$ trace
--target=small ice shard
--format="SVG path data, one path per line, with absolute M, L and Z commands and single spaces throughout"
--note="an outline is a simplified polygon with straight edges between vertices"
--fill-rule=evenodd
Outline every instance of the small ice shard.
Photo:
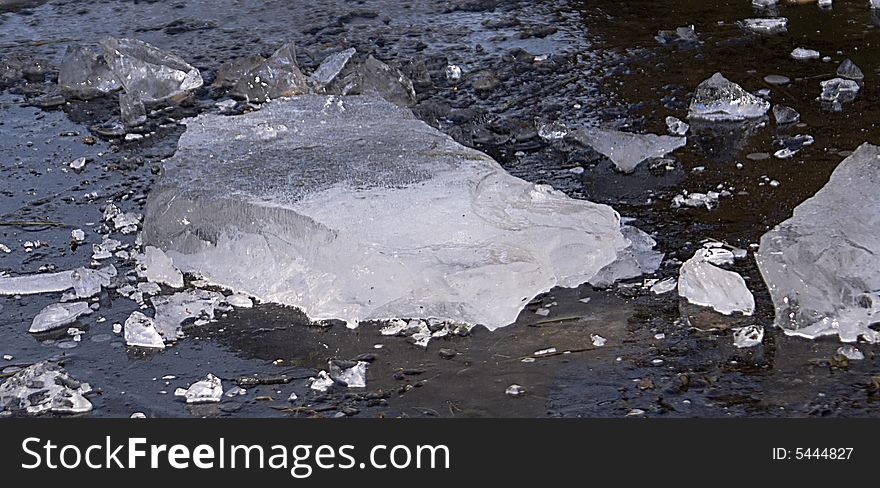
M 776 6 L 779 2 L 779 0 L 752 0 L 752 6 L 758 8 L 765 8 L 772 7 Z
M 288 398 L 288 402 L 294 402 L 298 400 L 298 397 L 295 392 L 291 392 Z
M 549 309 L 541 307 L 542 308 L 538 308 L 535 312 L 536 315 L 543 316 L 545 317 L 549 315 L 550 311 Z
M 362 388 L 366 387 L 366 375 L 368 363 L 364 361 L 347 361 L 331 360 L 329 363 L 329 374 L 331 378 L 337 382 L 345 384 L 350 388 Z
M 703 119 L 713 121 L 737 121 L 756 118 L 764 116 L 770 108 L 770 103 L 745 91 L 741 86 L 728 80 L 720 73 L 715 73 L 712 77 L 700 83 L 697 87 L 689 108 L 688 117 L 692 119 Z
M 654 39 L 661 44 L 667 45 L 670 44 L 685 44 L 687 45 L 700 43 L 699 38 L 695 31 L 694 25 L 687 26 L 679 27 L 674 30 L 660 30 Z
M 524 395 L 526 391 L 525 388 L 520 385 L 516 384 L 512 384 L 505 389 L 505 394 L 512 397 L 518 397 Z
M 657 243 L 649 234 L 633 226 L 625 225 L 621 227 L 621 232 L 629 242 L 628 246 L 619 252 L 616 260 L 603 268 L 588 282 L 592 285 L 599 288 L 605 288 L 620 280 L 628 279 L 652 273 L 658 269 L 665 255 L 655 250 Z
M 335 80 L 347 65 L 356 52 L 355 48 L 350 48 L 341 52 L 333 54 L 324 59 L 317 69 L 311 74 L 311 79 L 323 87 L 325 87 Z
M 803 60 L 818 59 L 822 56 L 818 51 L 799 47 L 797 47 L 791 52 L 790 56 L 794 59 L 799 60 Z
M 718 203 L 720 196 L 718 192 L 711 191 L 706 193 L 697 192 L 685 193 L 677 195 L 673 198 L 672 205 L 673 208 L 686 207 L 704 207 L 710 210 Z
M 188 121 L 175 154 L 166 161 L 166 171 L 149 194 L 142 242 L 163 249 L 180 271 L 199 275 L 206 281 L 269 302 L 299 307 L 313 320 L 343 319 L 352 328 L 362 321 L 433 317 L 445 321 L 484 325 L 492 329 L 512 324 L 531 298 L 554 287 L 574 287 L 587 282 L 631 244 L 621 231 L 620 216 L 608 206 L 572 199 L 548 186 L 531 184 L 512 176 L 486 154 L 466 148 L 414 117 L 410 111 L 373 97 L 344 96 L 345 110 L 322 110 L 328 97 L 312 95 L 273 101 L 258 111 L 232 117 L 206 113 Z M 296 128 L 268 140 L 260 139 L 254 129 L 282 119 Z
M 847 344 L 842 346 L 837 349 L 837 354 L 847 358 L 849 360 L 863 360 L 865 357 L 863 353 L 857 348 L 851 345 Z
M 136 127 L 144 124 L 147 120 L 146 110 L 143 103 L 137 94 L 133 94 L 125 91 L 119 95 L 121 118 L 124 124 L 128 127 Z
M 864 79 L 864 75 L 862 71 L 851 59 L 847 58 L 841 63 L 837 69 L 837 75 L 843 78 L 859 81 Z
M 186 321 L 194 318 L 198 319 L 203 317 L 213 321 L 216 308 L 224 298 L 222 294 L 215 292 L 203 290 L 189 290 L 169 296 L 156 296 L 149 299 L 155 310 L 155 324 L 158 331 L 166 341 L 174 341 L 181 336 L 181 325 Z
M 601 347 L 605 345 L 607 341 L 607 339 L 597 334 L 591 334 L 591 341 L 594 347 Z
M 111 203 L 106 206 L 103 212 L 103 219 L 111 229 L 119 231 L 125 234 L 133 232 L 137 227 L 143 217 L 139 214 L 131 212 L 129 213 L 122 212 L 116 205 Z
M 87 298 L 93 296 L 99 292 L 102 286 L 109 286 L 111 278 L 117 275 L 116 267 L 110 265 L 99 270 L 80 268 L 73 270 L 54 273 L 47 273 L 8 277 L 0 277 L 0 295 L 25 295 L 58 292 L 62 292 L 74 288 L 77 298 Z
M 870 342 L 880 342 L 880 333 L 869 327 L 880 320 L 880 266 L 877 259 L 880 249 L 880 201 L 876 197 L 876 189 L 880 183 L 880 147 L 864 143 L 834 170 L 828 183 L 813 196 L 795 208 L 792 217 L 762 236 L 756 258 L 759 269 L 769 289 L 776 312 L 775 323 L 789 334 L 812 338 L 837 334 L 842 342 L 856 342 L 860 335 Z
M 667 293 L 673 291 L 677 288 L 677 279 L 674 277 L 669 277 L 654 284 L 650 289 L 652 293 L 659 295 Z
M 17 412 L 24 412 L 30 415 L 38 415 L 46 413 L 65 414 L 77 414 L 89 412 L 93 407 L 90 401 L 83 396 L 92 389 L 88 384 L 79 382 L 56 363 L 43 361 L 20 370 L 4 381 L 0 388 L 0 411 Z
M 39 333 L 57 329 L 68 325 L 76 321 L 79 317 L 90 314 L 94 311 L 89 307 L 88 303 L 82 302 L 52 304 L 46 307 L 35 316 L 28 331 L 30 333 Z
M 860 89 L 860 87 L 856 81 L 842 78 L 836 78 L 829 80 L 820 82 L 822 92 L 819 97 L 820 101 L 838 104 L 848 102 L 854 100 Z
M 583 129 L 570 132 L 570 136 L 579 142 L 592 148 L 610 159 L 618 170 L 625 173 L 632 173 L 641 162 L 649 159 L 662 157 L 687 144 L 687 138 L 650 134 L 636 134 L 613 130 L 593 129 Z
M 742 20 L 738 24 L 744 29 L 761 34 L 775 34 L 785 32 L 787 31 L 788 18 L 774 17 L 772 18 L 751 18 Z
M 454 65 L 448 65 L 445 71 L 445 75 L 448 81 L 456 82 L 460 80 L 462 76 L 462 70 L 460 66 Z
M 800 114 L 794 109 L 790 107 L 778 104 L 775 104 L 772 109 L 775 120 L 778 125 L 785 125 L 799 122 L 800 118 Z
M 225 298 L 226 303 L 236 308 L 253 308 L 253 300 L 246 295 L 242 294 L 233 294 Z
M 569 132 L 568 128 L 560 122 L 555 121 L 548 123 L 537 123 L 538 135 L 541 139 L 550 142 L 563 139 Z
M 165 349 L 165 344 L 162 338 L 156 329 L 153 319 L 135 310 L 124 323 L 124 337 L 128 346 L 161 349 Z
M 245 395 L 247 392 L 247 390 L 240 387 L 236 385 L 229 389 L 225 394 L 225 396 L 229 398 L 233 398 L 237 396 Z
M 85 241 L 85 232 L 81 229 L 74 229 L 71 233 L 71 237 L 72 241 L 79 243 L 81 243 Z
M 364 63 L 357 68 L 359 92 L 365 95 L 377 96 L 402 107 L 410 107 L 416 103 L 416 94 L 412 82 L 401 71 L 375 59 L 371 54 Z
M 93 244 L 93 252 L 92 259 L 99 260 L 108 259 L 112 257 L 114 252 L 123 244 L 118 240 L 104 237 L 100 244 Z
M 756 346 L 762 343 L 764 335 L 764 328 L 760 325 L 753 325 L 734 329 L 733 330 L 734 346 L 738 348 L 746 348 Z
M 102 57 L 87 51 L 82 47 L 74 44 L 69 46 L 59 67 L 58 84 L 64 93 L 77 98 L 88 99 L 97 97 L 119 89 L 121 85 Z
M 76 171 L 82 170 L 85 166 L 87 159 L 84 157 L 80 157 L 70 162 L 69 165 L 70 168 Z
M 671 116 L 667 116 L 665 120 L 669 134 L 676 136 L 682 136 L 686 135 L 690 127 L 687 123 L 675 117 Z
M 129 418 L 134 419 L 143 419 L 147 418 L 145 413 L 141 412 L 135 412 L 131 414 Z
M 706 261 L 708 250 L 700 248 L 694 256 L 682 265 L 678 282 L 678 294 L 692 303 L 697 305 L 710 307 L 723 314 L 729 315 L 735 312 L 741 312 L 746 315 L 752 315 L 755 307 L 754 297 L 747 287 L 743 278 L 737 273 L 722 269 Z
M 185 391 L 184 395 L 187 404 L 193 404 L 216 403 L 220 402 L 223 394 L 222 381 L 214 375 L 209 373 L 204 379 L 194 383 Z
M 144 103 L 155 103 L 181 98 L 189 92 L 203 86 L 203 80 L 198 70 L 176 55 L 163 51 L 145 42 L 135 39 L 109 37 L 101 42 L 104 52 L 104 58 L 113 73 L 121 82 L 126 92 Z
M 335 384 L 334 380 L 330 377 L 326 371 L 321 370 L 316 377 L 309 378 L 309 387 L 313 390 L 320 392 L 325 392 Z
M 296 61 L 296 52 L 294 43 L 288 43 L 279 48 L 268 59 L 246 72 L 242 76 L 236 83 L 231 93 L 235 96 L 250 102 L 262 103 L 268 100 L 284 97 L 306 94 L 310 92 L 308 78 L 300 70 Z
M 106 287 L 110 285 L 111 279 L 117 276 L 117 269 L 112 264 L 98 270 L 83 268 L 78 268 L 70 272 L 72 287 L 74 292 L 78 298 L 89 298 L 99 293 L 102 287 Z
M 172 288 L 183 288 L 184 282 L 182 273 L 173 265 L 172 261 L 162 250 L 152 246 L 146 246 L 143 254 L 138 258 L 139 274 L 144 277 L 149 281 L 166 285 Z

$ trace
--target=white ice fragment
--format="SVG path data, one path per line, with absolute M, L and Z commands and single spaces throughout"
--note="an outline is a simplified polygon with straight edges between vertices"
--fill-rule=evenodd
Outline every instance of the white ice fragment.
M 512 384 L 505 389 L 505 394 L 512 397 L 518 397 L 522 395 L 526 392 L 525 388 L 520 385 L 516 384 Z
M 535 312 L 536 315 L 543 316 L 545 317 L 549 315 L 550 311 L 549 309 L 541 307 L 542 308 L 538 308 Z
M 772 18 L 751 18 L 740 21 L 739 24 L 742 28 L 761 34 L 775 34 L 785 32 L 787 31 L 788 18 L 774 17 Z
M 125 322 L 124 329 L 124 337 L 128 346 L 160 349 L 164 349 L 165 345 L 163 339 L 157 331 L 153 319 L 140 312 L 134 311 Z
M 129 418 L 134 419 L 143 419 L 147 418 L 145 413 L 141 412 L 135 412 L 131 414 Z
M 295 392 L 290 393 L 290 394 L 288 398 L 288 402 L 295 402 L 298 398 L 298 397 Z
M 329 85 L 342 71 L 356 52 L 355 48 L 350 48 L 341 52 L 333 54 L 324 59 L 320 65 L 311 76 L 312 80 L 323 86 Z
M 12 376 L 6 379 L 0 387 L 0 411 L 5 410 L 11 412 L 24 412 L 30 415 L 37 415 L 46 413 L 65 414 L 78 414 L 92 411 L 92 403 L 82 395 L 92 390 L 88 383 L 82 383 L 73 378 L 62 368 L 56 363 L 44 361 L 32 365 L 17 372 Z
M 223 393 L 222 381 L 214 375 L 209 373 L 204 379 L 194 383 L 185 391 L 184 395 L 187 404 L 193 404 L 216 403 L 221 401 Z
M 681 266 L 678 284 L 678 294 L 692 303 L 702 306 L 710 307 L 723 314 L 729 315 L 735 312 L 741 312 L 746 315 L 751 315 L 755 307 L 754 297 L 747 287 L 742 277 L 735 272 L 724 270 L 706 261 L 707 249 L 699 249 L 694 256 Z
M 677 279 L 674 277 L 669 277 L 654 284 L 650 289 L 653 293 L 658 295 L 667 293 L 672 291 L 677 288 Z
M 762 343 L 764 335 L 764 328 L 759 325 L 753 325 L 749 326 L 743 327 L 733 329 L 733 338 L 735 347 L 740 348 L 746 348 L 756 346 Z
M 687 123 L 675 117 L 671 116 L 667 116 L 665 120 L 669 134 L 676 136 L 684 136 L 688 131 L 690 127 Z
M 343 383 L 350 388 L 362 388 L 366 387 L 366 376 L 368 363 L 364 361 L 352 361 L 354 362 L 330 360 L 328 367 L 330 377 L 337 382 Z
M 854 100 L 860 89 L 860 85 L 855 81 L 849 79 L 839 78 L 832 79 L 820 82 L 822 92 L 819 97 L 820 101 L 840 104 Z
M 83 230 L 81 229 L 74 229 L 71 233 L 71 239 L 75 242 L 80 243 L 85 241 L 85 234 Z
M 712 77 L 700 83 L 697 87 L 689 108 L 688 118 L 715 121 L 737 121 L 762 117 L 766 114 L 770 107 L 770 103 L 745 91 L 741 86 L 728 80 L 720 73 L 715 73 Z
M 601 347 L 605 345 L 607 341 L 607 339 L 597 334 L 591 334 L 591 341 L 594 347 Z
M 28 332 L 33 333 L 40 333 L 60 328 L 72 323 L 82 316 L 91 314 L 93 311 L 86 302 L 74 302 L 72 303 L 51 304 L 40 311 L 34 318 Z
M 799 60 L 820 59 L 821 55 L 818 51 L 799 47 L 797 47 L 790 54 L 792 58 Z
M 457 81 L 461 79 L 462 74 L 462 70 L 459 66 L 455 65 L 450 65 L 446 67 L 445 73 L 447 80 L 452 81 Z
M 650 134 L 637 134 L 613 130 L 595 129 L 580 129 L 570 132 L 569 136 L 609 158 L 614 164 L 617 170 L 626 173 L 630 173 L 642 162 L 648 159 L 663 157 L 681 147 L 686 146 L 687 138 Z
M 7 254 L 11 253 L 12 251 L 7 245 L 0 243 L 0 252 Z
M 172 260 L 160 249 L 153 246 L 145 246 L 144 254 L 138 257 L 139 273 L 149 281 L 167 285 L 173 288 L 183 288 L 184 284 L 183 275 L 178 269 L 174 267 Z
M 325 392 L 334 385 L 334 380 L 330 377 L 326 371 L 321 370 L 316 377 L 309 378 L 309 387 L 313 390 L 321 392 Z
M 704 207 L 710 210 L 715 206 L 719 200 L 720 196 L 718 192 L 711 191 L 706 193 L 695 192 L 679 194 L 674 197 L 671 205 L 673 208 L 686 207 Z
M 181 326 L 186 320 L 194 318 L 206 318 L 213 321 L 216 308 L 224 299 L 223 295 L 217 292 L 202 290 L 189 290 L 168 296 L 154 296 L 150 300 L 155 310 L 155 323 L 156 329 L 165 341 L 175 341 L 182 335 Z
M 549 123 L 537 123 L 538 135 L 541 139 L 550 142 L 563 139 L 569 132 L 568 128 L 562 123 L 558 121 L 554 121 Z
M 230 305 L 237 308 L 253 308 L 253 300 L 246 295 L 237 293 L 229 296 L 225 297 L 225 301 Z
M 731 250 L 719 247 L 713 247 L 704 249 L 703 256 L 704 260 L 712 264 L 720 266 L 728 265 L 732 265 L 735 259 L 735 255 Z
M 841 346 L 837 349 L 837 354 L 845 357 L 849 360 L 863 360 L 865 357 L 863 353 L 857 348 L 848 344 Z
M 543 356 L 557 353 L 557 349 L 554 347 L 538 350 L 533 353 L 534 356 Z
M 88 298 L 98 293 L 102 286 L 109 286 L 111 278 L 117 276 L 117 269 L 111 265 L 98 270 L 84 268 L 54 273 L 44 273 L 11 277 L 0 277 L 0 295 L 25 295 L 58 292 L 62 292 L 73 288 L 78 298 Z

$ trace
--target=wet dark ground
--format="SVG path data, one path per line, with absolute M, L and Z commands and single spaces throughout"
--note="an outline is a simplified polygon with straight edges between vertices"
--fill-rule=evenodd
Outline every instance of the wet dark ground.
M 415 113 L 463 143 L 493 154 L 511 173 L 530 181 L 551 184 L 573 196 L 608 203 L 655 236 L 668 259 L 654 277 L 676 276 L 679 262 L 690 257 L 703 239 L 714 238 L 745 249 L 822 186 L 843 156 L 863 142 L 880 143 L 876 76 L 880 75 L 879 32 L 864 1 L 838 1 L 830 12 L 811 5 L 779 9 L 789 20 L 789 33 L 766 37 L 743 33 L 734 21 L 755 15 L 747 1 L 617 2 L 381 1 L 343 2 L 144 1 L 38 2 L 0 0 L 0 69 L 15 58 L 37 63 L 21 77 L 0 78 L 0 241 L 13 251 L 0 254 L 0 271 L 26 273 L 88 265 L 92 243 L 99 242 L 100 208 L 111 200 L 125 210 L 139 210 L 163 159 L 174 153 L 183 117 L 210 110 L 227 94 L 208 87 L 220 63 L 252 53 L 268 54 L 285 41 L 297 41 L 300 65 L 312 69 L 328 54 L 350 46 L 401 67 L 414 80 L 419 97 Z M 150 416 L 596 416 L 873 416 L 877 408 L 878 347 L 860 344 L 866 360 L 845 362 L 834 356 L 839 342 L 790 338 L 772 328 L 772 306 L 751 257 L 736 263 L 759 302 L 755 317 L 727 319 L 637 287 L 555 290 L 530 305 L 512 326 L 492 332 L 476 327 L 470 336 L 433 340 L 426 350 L 367 325 L 355 330 L 310 325 L 298 311 L 271 305 L 233 311 L 208 326 L 187 326 L 187 338 L 157 355 L 127 349 L 120 337 L 112 334 L 110 324 L 123 321 L 137 305 L 111 292 L 99 296 L 100 310 L 80 323 L 88 332 L 72 349 L 66 337 L 33 337 L 26 332 L 34 314 L 60 297 L 52 294 L 0 300 L 0 353 L 15 357 L 0 363 L 0 372 L 50 358 L 59 359 L 74 376 L 95 386 L 93 416 L 127 416 L 138 410 Z M 138 142 L 98 136 L 92 145 L 90 127 L 119 117 L 115 98 L 51 106 L 56 68 L 68 43 L 75 41 L 94 47 L 106 35 L 137 37 L 180 55 L 201 70 L 207 85 L 179 107 L 152 115 Z M 772 100 L 797 108 L 804 125 L 780 132 L 771 121 L 746 138 L 700 129 L 666 167 L 642 166 L 632 176 L 612 172 L 609 162 L 588 149 L 569 142 L 548 143 L 538 138 L 534 123 L 558 120 L 571 127 L 602 125 L 662 134 L 666 115 L 684 118 L 693 87 L 718 70 L 751 91 L 770 87 Z M 283 378 L 288 382 L 248 388 L 247 394 L 194 410 L 171 393 L 211 372 L 223 379 L 227 390 L 241 377 Z M 330 360 L 365 356 L 372 360 L 366 390 L 336 389 L 325 395 L 307 389 L 306 380 Z M 848 56 L 866 72 L 866 82 L 858 98 L 838 113 L 823 111 L 818 102 L 819 84 Z M 714 209 L 672 209 L 669 202 L 683 190 L 706 192 L 722 184 L 734 194 Z M 775 151 L 774 138 L 787 134 L 811 134 L 817 141 L 791 159 L 752 161 L 746 154 Z M 732 324 L 762 324 L 768 329 L 763 346 L 734 349 L 729 331 L 706 331 Z M 694 23 L 702 43 L 696 46 L 661 46 L 653 38 L 657 31 Z M 832 57 L 832 62 L 792 60 L 788 53 L 802 45 Z M 87 245 L 73 250 L 68 237 L 72 228 L 86 229 Z M 461 65 L 464 75 L 461 83 L 448 82 L 443 73 L 448 64 Z M 783 87 L 766 85 L 763 76 L 782 73 L 794 81 Z M 65 164 L 80 156 L 91 158 L 82 172 L 74 173 Z M 524 385 L 527 394 L 514 398 L 504 394 L 508 384 Z M 23 242 L 39 240 L 48 244 L 26 253 Z M 555 304 L 546 318 L 533 313 L 539 306 Z M 591 333 L 607 338 L 605 347 L 592 346 Z M 556 347 L 556 354 L 535 356 L 536 351 Z M 120 260 L 122 274 L 132 268 Z M 582 176 L 569 169 L 584 166 Z

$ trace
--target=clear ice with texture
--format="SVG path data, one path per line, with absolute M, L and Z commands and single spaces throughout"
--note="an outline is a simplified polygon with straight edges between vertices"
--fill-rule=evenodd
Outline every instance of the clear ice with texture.
M 104 95 L 119 89 L 121 85 L 119 81 L 108 66 L 103 57 L 88 51 L 80 45 L 73 44 L 68 47 L 59 67 L 58 78 L 58 84 L 64 93 L 77 98 L 89 99 Z
M 739 24 L 742 28 L 760 34 L 775 34 L 782 33 L 787 31 L 788 19 L 783 17 L 769 17 L 767 18 L 750 18 L 740 21 Z
M 839 65 L 836 72 L 838 76 L 852 80 L 860 81 L 864 79 L 864 73 L 851 59 L 847 58 Z
M 143 254 L 138 256 L 138 265 L 139 275 L 154 283 L 160 284 L 164 284 L 172 288 L 183 288 L 184 284 L 183 274 L 174 266 L 172 260 L 160 249 L 153 246 L 146 246 Z
M 366 387 L 366 376 L 368 363 L 364 361 L 348 361 L 330 360 L 328 366 L 329 374 L 331 378 L 337 382 L 344 384 L 350 388 L 362 388 Z
M 776 313 L 775 323 L 789 334 L 811 338 L 835 334 L 844 342 L 855 342 L 861 336 L 870 342 L 880 342 L 880 334 L 869 326 L 880 322 L 880 214 L 880 200 L 876 196 L 876 190 L 880 184 L 880 147 L 865 143 L 834 170 L 828 183 L 813 196 L 795 208 L 791 218 L 783 222 L 762 237 L 756 257 L 759 269 L 769 289 Z
M 124 338 L 128 346 L 158 349 L 165 349 L 165 344 L 161 336 L 158 332 L 155 326 L 154 320 L 140 312 L 134 311 L 125 322 L 124 327 Z
M 184 396 L 187 404 L 193 404 L 216 403 L 220 402 L 223 394 L 222 381 L 214 375 L 209 373 L 204 379 L 194 383 L 185 391 Z
M 769 102 L 747 92 L 739 85 L 728 80 L 720 73 L 715 73 L 712 77 L 700 83 L 697 87 L 689 108 L 688 118 L 716 121 L 737 121 L 756 118 L 764 116 L 770 108 Z
M 350 48 L 331 55 L 324 59 L 317 69 L 311 75 L 311 79 L 317 83 L 320 87 L 325 87 L 335 80 L 347 65 L 356 52 L 355 48 Z
M 231 93 L 235 96 L 250 102 L 262 103 L 277 98 L 310 93 L 308 78 L 300 70 L 296 61 L 296 51 L 294 43 L 288 43 L 279 48 L 267 59 L 244 73 L 234 86 Z
M 93 311 L 86 302 L 73 302 L 69 303 L 61 303 L 48 305 L 37 314 L 34 318 L 28 332 L 36 334 L 53 330 L 63 327 L 72 323 L 82 316 L 91 314 Z
M 5 410 L 12 413 L 21 412 L 31 415 L 37 415 L 49 413 L 60 414 L 80 414 L 90 412 L 93 407 L 91 403 L 84 395 L 92 390 L 88 383 L 82 383 L 70 376 L 68 372 L 55 362 L 43 361 L 24 368 L 5 380 L 0 387 L 0 410 Z
M 610 207 L 568 197 L 548 186 L 531 184 L 507 174 L 491 157 L 463 146 L 414 117 L 410 111 L 371 96 L 333 97 L 338 103 L 327 104 L 328 97 L 312 95 L 273 101 L 259 111 L 232 117 L 205 114 L 187 121 L 187 129 L 147 202 L 143 243 L 164 250 L 177 268 L 212 283 L 269 302 L 299 307 L 313 320 L 340 319 L 355 327 L 360 321 L 434 317 L 444 321 L 484 325 L 491 329 L 511 324 L 531 298 L 556 286 L 574 287 L 591 280 L 632 244 L 621 231 L 620 216 Z
M 744 280 L 739 274 L 721 268 L 711 263 L 707 259 L 712 255 L 708 249 L 699 249 L 694 256 L 683 264 L 680 270 L 678 285 L 678 294 L 694 304 L 711 308 L 727 316 L 739 311 L 745 315 L 752 315 L 755 308 L 755 301 Z
M 633 172 L 640 163 L 649 159 L 662 157 L 686 145 L 687 139 L 683 137 L 649 134 L 637 134 L 613 130 L 595 129 L 581 129 L 570 132 L 569 136 L 609 158 L 614 164 L 617 170 L 626 173 Z
M 98 270 L 81 267 L 73 270 L 51 273 L 42 273 L 18 276 L 10 276 L 0 277 L 0 295 L 26 295 L 59 292 L 63 292 L 72 289 L 78 298 L 89 298 L 100 292 L 101 288 L 110 285 L 111 279 L 117 275 L 117 270 L 113 265 L 109 265 Z
M 189 91 L 197 89 L 204 84 L 199 71 L 181 58 L 137 39 L 109 37 L 102 42 L 105 61 L 130 96 L 135 96 L 144 103 L 154 103 L 172 100 L 186 95 Z

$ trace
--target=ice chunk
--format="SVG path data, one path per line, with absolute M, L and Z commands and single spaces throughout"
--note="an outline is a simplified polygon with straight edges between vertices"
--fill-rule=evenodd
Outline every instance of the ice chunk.
M 839 108 L 839 104 L 849 102 L 855 99 L 860 89 L 859 84 L 855 81 L 842 78 L 836 78 L 820 82 L 822 90 L 819 99 L 823 102 L 828 102 Z
M 710 307 L 723 314 L 729 315 L 735 312 L 741 312 L 746 315 L 751 315 L 755 307 L 754 297 L 747 287 L 743 278 L 737 273 L 719 268 L 706 260 L 710 253 L 708 249 L 699 249 L 694 256 L 682 265 L 678 282 L 678 294 L 692 303 L 702 306 Z
M 326 371 L 321 370 L 316 377 L 309 378 L 309 387 L 314 390 L 320 392 L 325 392 L 335 384 L 334 380 L 330 378 Z
M 203 85 L 203 80 L 198 70 L 176 55 L 163 51 L 145 42 L 135 39 L 109 37 L 102 42 L 105 61 L 130 96 L 136 97 L 144 103 L 154 103 L 180 98 Z
M 720 73 L 715 73 L 712 77 L 700 83 L 697 87 L 689 108 L 688 117 L 692 119 L 702 119 L 716 121 L 735 121 L 756 118 L 764 116 L 770 108 L 770 103 L 747 92 L 739 85 L 728 80 Z
M 124 335 L 127 345 L 137 347 L 161 349 L 165 349 L 165 343 L 156 328 L 153 319 L 135 310 L 124 323 Z
M 253 300 L 249 297 L 243 294 L 234 294 L 229 296 L 224 299 L 228 304 L 236 308 L 253 308 Z
M 166 341 L 175 341 L 181 334 L 181 324 L 190 319 L 204 317 L 213 321 L 215 309 L 224 298 L 222 294 L 215 292 L 203 290 L 191 290 L 180 292 L 170 296 L 157 296 L 150 299 L 155 311 L 155 324 L 158 331 Z
M 365 62 L 357 68 L 358 82 L 360 93 L 366 95 L 377 96 L 402 107 L 408 107 L 414 105 L 416 101 L 416 94 L 412 82 L 401 71 L 386 64 L 376 59 L 370 55 Z
M 862 71 L 851 59 L 847 58 L 841 63 L 837 69 L 837 75 L 843 78 L 846 78 L 852 80 L 863 80 L 864 76 Z
M 721 195 L 717 192 L 710 191 L 706 193 L 696 192 L 685 192 L 674 197 L 672 203 L 672 208 L 687 207 L 704 207 L 710 211 L 718 202 Z
M 277 49 L 268 59 L 246 72 L 242 76 L 236 83 L 231 93 L 250 102 L 256 102 L 260 103 L 280 97 L 287 97 L 309 93 L 308 79 L 299 69 L 296 62 L 295 45 L 291 42 Z
M 607 341 L 607 339 L 597 334 L 591 334 L 591 341 L 594 347 L 602 347 L 606 345 Z
M 693 25 L 679 27 L 674 30 L 663 30 L 659 31 L 655 38 L 660 44 L 696 44 L 700 42 Z
M 756 346 L 762 343 L 764 335 L 764 328 L 759 325 L 753 325 L 739 328 L 735 328 L 733 334 L 735 347 L 740 348 L 746 348 Z
M 232 117 L 205 114 L 190 120 L 173 157 L 166 161 L 166 172 L 148 196 L 143 243 L 163 249 L 178 269 L 200 275 L 208 282 L 270 302 L 298 306 L 313 320 L 342 319 L 354 327 L 359 321 L 404 318 L 435 318 L 496 328 L 512 323 L 531 298 L 556 286 L 573 287 L 590 280 L 630 244 L 621 232 L 619 215 L 609 207 L 571 198 L 547 186 L 530 184 L 508 174 L 490 156 L 462 146 L 395 105 L 372 97 L 343 97 L 344 111 L 334 104 L 324 109 L 328 97 L 314 95 L 274 101 L 259 111 Z M 294 128 L 267 140 L 257 129 L 284 120 Z
M 843 345 L 837 349 L 837 354 L 847 358 L 849 360 L 864 360 L 864 354 L 857 348 L 851 345 Z
M 85 236 L 85 232 L 81 229 L 74 229 L 71 233 L 71 240 L 75 242 L 80 243 L 84 242 L 86 238 Z
M 775 323 L 789 334 L 813 338 L 826 335 L 838 335 L 842 342 L 854 342 L 861 336 L 872 342 L 880 342 L 880 333 L 868 327 L 880 321 L 880 265 L 877 258 L 880 253 L 880 201 L 875 196 L 880 180 L 880 147 L 864 143 L 836 168 L 827 184 L 812 197 L 796 207 L 791 218 L 783 222 L 762 237 L 756 257 L 759 269 L 769 289 L 776 311 Z
M 77 414 L 89 412 L 93 407 L 90 401 L 83 395 L 91 391 L 91 387 L 86 383 L 81 383 L 72 377 L 56 363 L 45 361 L 31 365 L 19 371 L 4 381 L 0 388 L 0 409 L 12 412 L 24 412 L 31 415 L 37 415 L 46 413 L 65 414 Z
M 690 128 L 688 124 L 681 120 L 675 117 L 671 116 L 667 116 L 665 120 L 669 134 L 676 136 L 683 136 L 687 133 Z
M 39 333 L 57 329 L 63 327 L 76 321 L 79 317 L 90 314 L 93 312 L 88 303 L 82 302 L 52 304 L 46 307 L 35 316 L 29 329 L 28 333 Z
M 232 87 L 248 73 L 256 69 L 265 63 L 266 58 L 258 55 L 251 55 L 228 61 L 219 67 L 213 86 L 229 88 Z
M 445 71 L 445 75 L 448 81 L 455 82 L 459 81 L 462 76 L 462 70 L 460 66 L 456 65 L 448 65 Z
M 799 60 L 803 60 L 818 59 L 822 56 L 818 51 L 799 47 L 797 47 L 791 52 L 790 56 L 794 59 Z
M 556 121 L 548 123 L 537 123 L 538 135 L 540 138 L 546 141 L 553 141 L 563 139 L 568 134 L 569 130 L 563 123 Z
M 672 291 L 677 288 L 677 279 L 674 277 L 669 277 L 654 284 L 650 288 L 651 292 L 658 295 L 667 293 Z
M 222 381 L 214 375 L 209 373 L 204 379 L 194 383 L 185 391 L 184 395 L 187 404 L 193 404 L 216 403 L 220 402 L 223 394 Z
M 629 173 L 634 171 L 638 164 L 648 159 L 662 157 L 687 144 L 687 138 L 650 134 L 636 134 L 612 130 L 594 129 L 573 130 L 569 135 L 579 142 L 591 147 L 611 160 L 619 171 Z
M 332 379 L 346 385 L 350 388 L 362 388 L 366 387 L 366 375 L 368 363 L 363 361 L 345 361 L 331 360 L 329 363 L 329 374 Z
M 136 213 L 123 213 L 116 205 L 111 203 L 106 206 L 103 213 L 103 218 L 110 228 L 121 232 L 125 234 L 133 232 L 137 227 L 141 220 L 142 216 Z
M 634 278 L 646 274 L 652 273 L 658 269 L 665 254 L 654 251 L 657 243 L 650 235 L 635 227 L 626 225 L 621 227 L 621 232 L 630 243 L 626 248 L 619 252 L 616 260 L 599 271 L 589 282 L 593 286 L 603 288 L 607 287 L 619 280 Z
M 126 91 L 120 94 L 119 100 L 120 104 L 121 118 L 124 124 L 129 127 L 135 127 L 143 124 L 147 121 L 146 110 L 143 103 L 137 94 L 133 94 Z
M 792 108 L 787 106 L 777 104 L 773 106 L 773 114 L 777 124 L 780 125 L 785 125 L 799 122 L 800 118 L 800 114 Z
M 173 288 L 183 288 L 184 282 L 182 273 L 173 265 L 172 261 L 162 250 L 152 246 L 146 246 L 143 255 L 139 256 L 138 262 L 139 268 L 139 274 L 152 282 L 166 285 Z
M 753 18 L 745 19 L 739 22 L 739 25 L 744 29 L 761 34 L 774 34 L 786 32 L 787 28 L 788 18 L 775 17 L 773 18 Z
M 349 62 L 356 52 L 355 48 L 350 48 L 341 52 L 333 54 L 324 59 L 318 68 L 312 74 L 310 78 L 324 88 L 336 79 Z
M 752 0 L 753 7 L 760 8 L 764 8 L 776 6 L 780 0 Z
M 524 395 L 526 391 L 525 388 L 520 385 L 516 384 L 512 384 L 505 389 L 505 394 L 512 397 L 518 397 Z
M 58 84 L 64 93 L 70 96 L 85 99 L 94 98 L 119 89 L 121 85 L 104 60 L 97 55 L 89 52 L 79 45 L 69 45 L 59 68 L 58 77 Z
M 80 268 L 73 270 L 54 273 L 48 273 L 9 277 L 0 277 L 0 295 L 24 295 L 57 292 L 62 292 L 74 288 L 77 298 L 87 298 L 99 293 L 102 286 L 109 286 L 111 278 L 117 276 L 117 270 L 112 264 L 99 270 Z

